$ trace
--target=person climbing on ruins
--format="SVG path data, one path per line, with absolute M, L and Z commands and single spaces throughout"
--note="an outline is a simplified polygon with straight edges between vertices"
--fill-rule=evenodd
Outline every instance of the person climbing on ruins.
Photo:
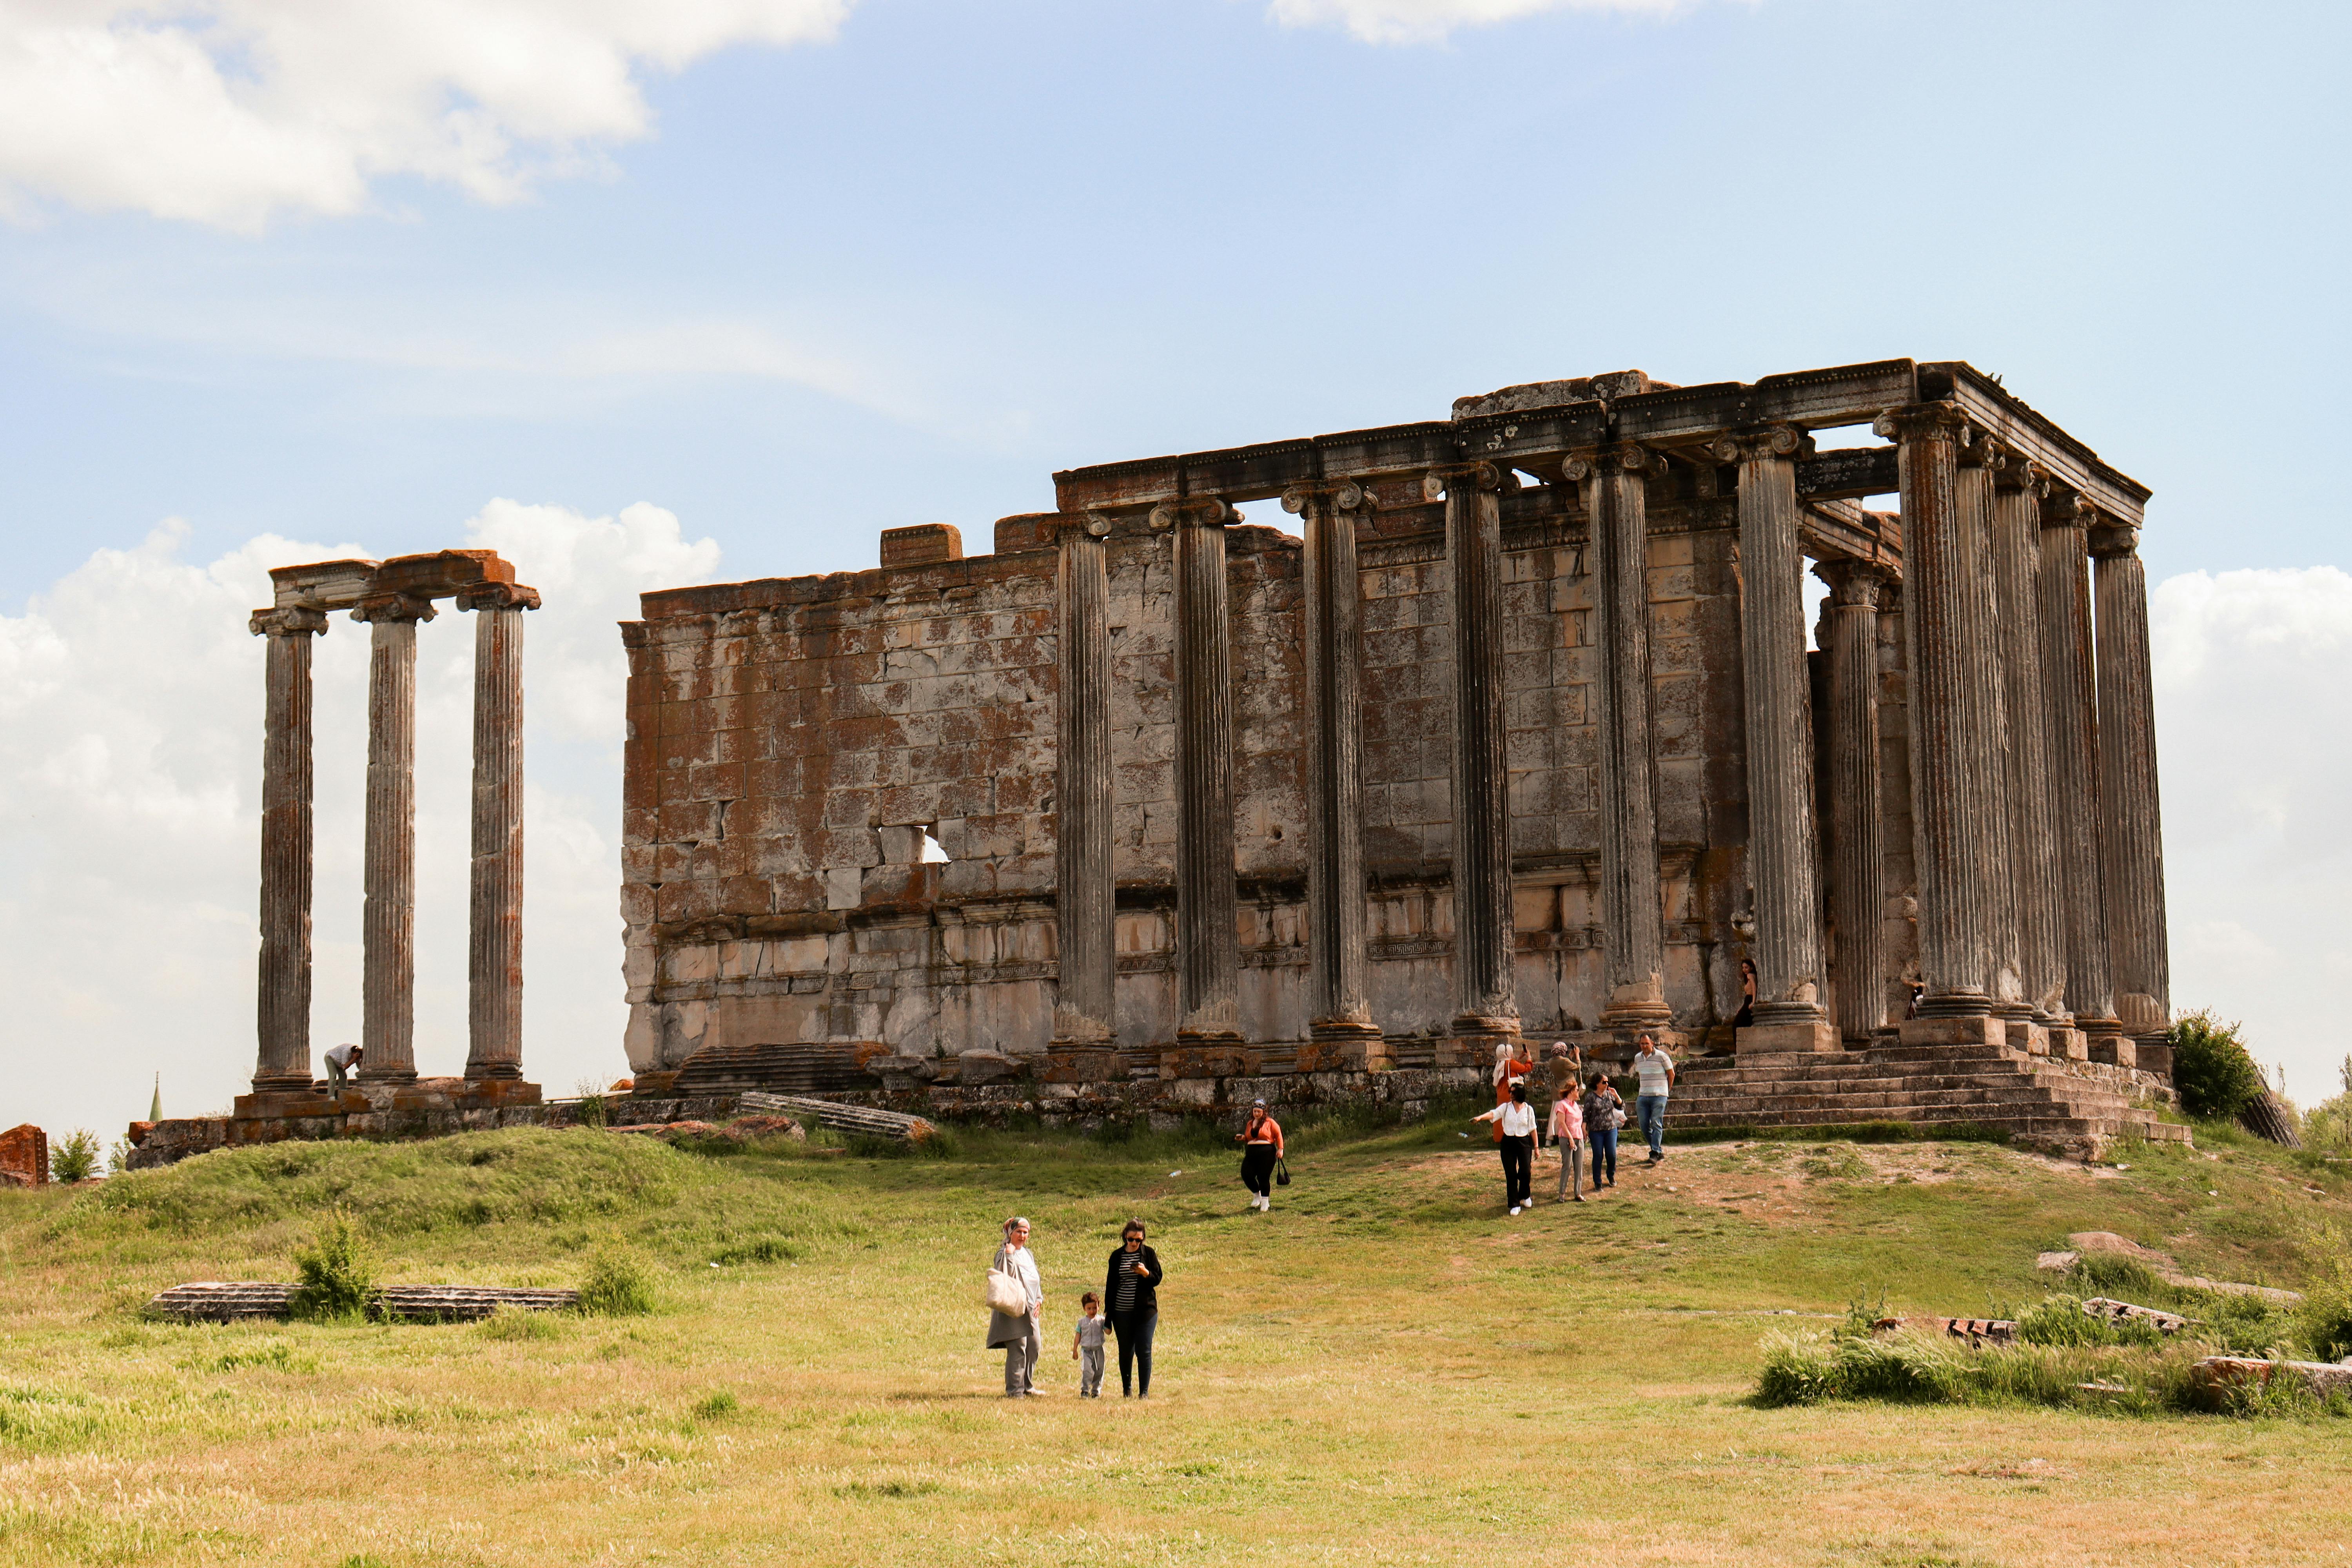
M 1514 1078 L 1507 1086 L 1508 1099 L 1492 1110 L 1474 1117 L 1474 1121 L 1494 1122 L 1500 1135 L 1500 1154 L 1506 1180 L 1508 1214 L 1515 1217 L 1531 1204 L 1531 1165 L 1538 1116 L 1527 1101 L 1527 1087 L 1525 1078 Z
M 325 1051 L 323 1058 L 327 1072 L 329 1093 L 339 1096 L 345 1091 L 348 1075 L 358 1068 L 363 1054 L 363 1047 L 359 1044 L 342 1044 Z
M 1622 1099 L 1602 1070 L 1592 1071 L 1580 1104 L 1587 1144 L 1591 1152 L 1592 1184 L 1596 1195 L 1602 1185 L 1614 1186 L 1618 1132 L 1625 1119 Z
M 1272 1178 L 1277 1163 L 1286 1157 L 1284 1133 L 1278 1122 L 1269 1114 L 1263 1098 L 1254 1101 L 1245 1127 L 1235 1138 L 1243 1146 L 1242 1177 L 1244 1186 L 1252 1193 L 1251 1206 L 1259 1212 L 1271 1212 Z
M 1633 1063 L 1639 1080 L 1637 1109 L 1639 1122 L 1649 1150 L 1648 1164 L 1654 1166 L 1664 1161 L 1663 1132 L 1670 1089 L 1675 1075 L 1674 1059 L 1657 1047 L 1651 1035 L 1643 1034 Z
M 1155 1251 L 1146 1244 L 1147 1230 L 1143 1221 L 1131 1218 L 1123 1229 L 1120 1247 L 1109 1256 L 1104 1291 L 1111 1326 L 1118 1342 L 1123 1395 L 1149 1398 L 1152 1369 L 1152 1347 L 1158 1311 L 1156 1290 L 1166 1276 Z
M 1003 1240 L 991 1265 L 992 1271 L 1012 1275 L 1025 1289 L 1029 1304 L 1026 1313 L 1016 1315 L 992 1310 L 986 1345 L 990 1349 L 1003 1348 L 1005 1353 L 1004 1375 L 1006 1398 L 1017 1398 L 1035 1395 L 1034 1373 L 1042 1343 L 1041 1311 L 1044 1293 L 1039 1268 L 1028 1247 L 1032 1226 L 1027 1218 L 1014 1215 L 1003 1224 Z

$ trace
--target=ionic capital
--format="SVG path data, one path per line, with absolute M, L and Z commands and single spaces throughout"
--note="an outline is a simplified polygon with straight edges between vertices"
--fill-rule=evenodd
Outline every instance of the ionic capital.
M 2006 444 L 1986 432 L 1971 427 L 1964 427 L 1959 437 L 1958 462 L 1962 468 L 1984 468 L 1998 477 L 2010 459 L 2010 449 Z
M 541 606 L 541 595 L 535 588 L 518 584 L 487 584 L 457 595 L 457 607 L 462 611 L 502 609 L 534 610 Z
M 1666 465 L 1664 455 L 1638 443 L 1626 442 L 1603 447 L 1572 456 L 1563 463 L 1563 473 L 1571 480 L 1580 482 L 1612 470 L 1634 477 L 1664 473 Z
M 1878 607 L 1882 593 L 1897 579 L 1891 563 L 1858 558 L 1843 557 L 1821 560 L 1812 566 L 1813 574 L 1831 589 L 1830 603 L 1836 607 Z
M 1998 466 L 1995 476 L 1997 488 L 2005 490 L 2022 490 L 2039 498 L 2047 493 L 2051 481 L 2048 471 L 2040 464 L 2011 453 Z
M 1873 424 L 1874 433 L 1883 439 L 1904 441 L 1928 439 L 1959 442 L 1967 440 L 1969 426 L 1965 416 L 1952 404 L 1937 402 L 1903 405 L 1883 411 Z
M 1488 462 L 1477 461 L 1465 464 L 1430 469 L 1423 475 L 1423 496 L 1427 502 L 1440 500 L 1455 489 L 1489 492 L 1508 491 L 1517 489 L 1517 476 L 1509 468 Z
M 394 593 L 372 595 L 359 601 L 350 613 L 353 620 L 365 623 L 428 621 L 436 616 L 436 612 L 429 599 L 409 595 Z
M 2071 488 L 2053 481 L 2044 487 L 2041 499 L 2041 522 L 2045 529 L 2088 529 L 2097 519 L 2097 512 L 2093 504 Z
M 1710 453 L 1721 463 L 1794 459 L 1811 445 L 1806 433 L 1791 426 L 1774 426 L 1750 431 L 1728 433 L 1716 439 L 1709 447 Z
M 1190 521 L 1206 525 L 1222 525 L 1241 521 L 1244 515 L 1221 498 L 1171 498 L 1153 507 L 1149 516 L 1150 526 L 1159 531 L 1171 529 L 1180 521 Z
M 1361 484 L 1352 479 L 1317 484 L 1302 484 L 1286 489 L 1280 499 L 1283 509 L 1291 514 L 1302 514 L 1312 500 L 1324 498 L 1335 510 L 1345 512 L 1372 510 L 1376 505 L 1370 491 Z
M 2139 528 L 2137 524 L 2102 517 L 2090 527 L 2088 540 L 2089 553 L 2095 559 L 2116 559 L 2136 556 Z
M 325 612 L 314 608 L 291 606 L 256 610 L 249 618 L 249 630 L 253 635 L 283 637 L 320 635 L 328 631 L 329 618 Z

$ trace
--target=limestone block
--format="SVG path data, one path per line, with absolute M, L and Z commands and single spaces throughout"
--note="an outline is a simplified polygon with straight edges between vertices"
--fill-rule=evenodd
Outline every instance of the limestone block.
M 956 1080 L 963 1086 L 971 1087 L 1006 1082 L 1024 1075 L 1024 1064 L 1011 1056 L 990 1050 L 968 1050 L 953 1058 L 956 1068 Z
M 1904 1047 L 1971 1045 L 2007 1047 L 2008 1037 L 2005 1021 L 1989 1016 L 1948 1018 L 1917 1018 L 1902 1020 L 1897 1027 L 1898 1039 Z
M 2106 1036 L 2090 1041 L 2089 1057 L 2090 1061 L 2128 1068 L 2137 1066 L 2137 1043 L 2126 1036 Z
M 1825 1019 L 1814 1022 L 1747 1026 L 1736 1030 L 1735 1051 L 1739 1053 L 1840 1052 L 1843 1047 L 1837 1026 Z

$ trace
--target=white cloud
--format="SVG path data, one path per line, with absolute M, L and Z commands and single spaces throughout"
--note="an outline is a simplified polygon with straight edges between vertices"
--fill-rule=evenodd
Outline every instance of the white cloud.
M 855 0 L 0 0 L 0 202 L 21 214 L 44 196 L 89 209 L 128 209 L 250 232 L 281 211 L 347 214 L 365 206 L 373 179 L 407 174 L 453 183 L 486 202 L 515 200 L 537 177 L 592 167 L 598 149 L 647 135 L 652 119 L 638 83 L 643 68 L 674 70 L 731 45 L 788 45 L 832 37 Z
M 1695 0 L 1271 0 L 1269 14 L 1285 26 L 1341 26 L 1361 41 L 1381 44 L 1417 44 L 1439 41 L 1459 28 L 1494 25 L 1548 12 L 1582 11 L 1664 16 L 1687 10 Z
M 135 551 L 101 551 L 0 626 L 0 985 L 10 999 L 7 1120 L 97 1127 L 111 1135 L 145 1108 L 150 1074 L 162 1071 L 167 1113 L 221 1110 L 252 1074 L 262 646 L 245 626 L 250 608 L 267 602 L 268 565 L 370 553 L 360 545 L 260 538 L 205 566 L 181 559 L 185 526 L 167 521 Z M 452 541 L 499 550 L 546 600 L 526 622 L 526 1070 L 554 1091 L 625 1070 L 617 898 L 619 784 L 625 661 L 614 622 L 635 616 L 637 591 L 710 579 L 719 562 L 715 543 L 687 541 L 671 513 L 641 504 L 607 518 L 500 500 L 488 503 Z M 446 610 L 419 631 L 418 1062 L 425 1072 L 460 1071 L 466 1052 L 464 1001 L 472 644 L 470 618 Z M 356 1036 L 367 629 L 338 616 L 315 649 L 318 847 L 314 1049 Z
M 2336 1067 L 2352 1047 L 2352 1019 L 2343 1002 L 2352 973 L 2352 929 L 2343 913 L 2352 868 L 2352 691 L 2343 674 L 2352 652 L 2352 575 L 2333 567 L 2177 575 L 2156 587 L 2150 598 L 2175 1007 L 2206 1006 L 2247 1024 L 2250 1043 L 2264 1064 L 2286 1063 L 2291 1093 L 2306 1101 L 2336 1092 Z

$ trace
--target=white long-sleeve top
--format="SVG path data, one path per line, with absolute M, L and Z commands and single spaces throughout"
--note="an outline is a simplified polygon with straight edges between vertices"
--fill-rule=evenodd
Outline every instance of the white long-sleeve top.
M 1538 1124 L 1537 1112 L 1532 1106 L 1515 1100 L 1500 1103 L 1491 1110 L 1473 1119 L 1498 1122 L 1505 1136 L 1533 1136 Z

